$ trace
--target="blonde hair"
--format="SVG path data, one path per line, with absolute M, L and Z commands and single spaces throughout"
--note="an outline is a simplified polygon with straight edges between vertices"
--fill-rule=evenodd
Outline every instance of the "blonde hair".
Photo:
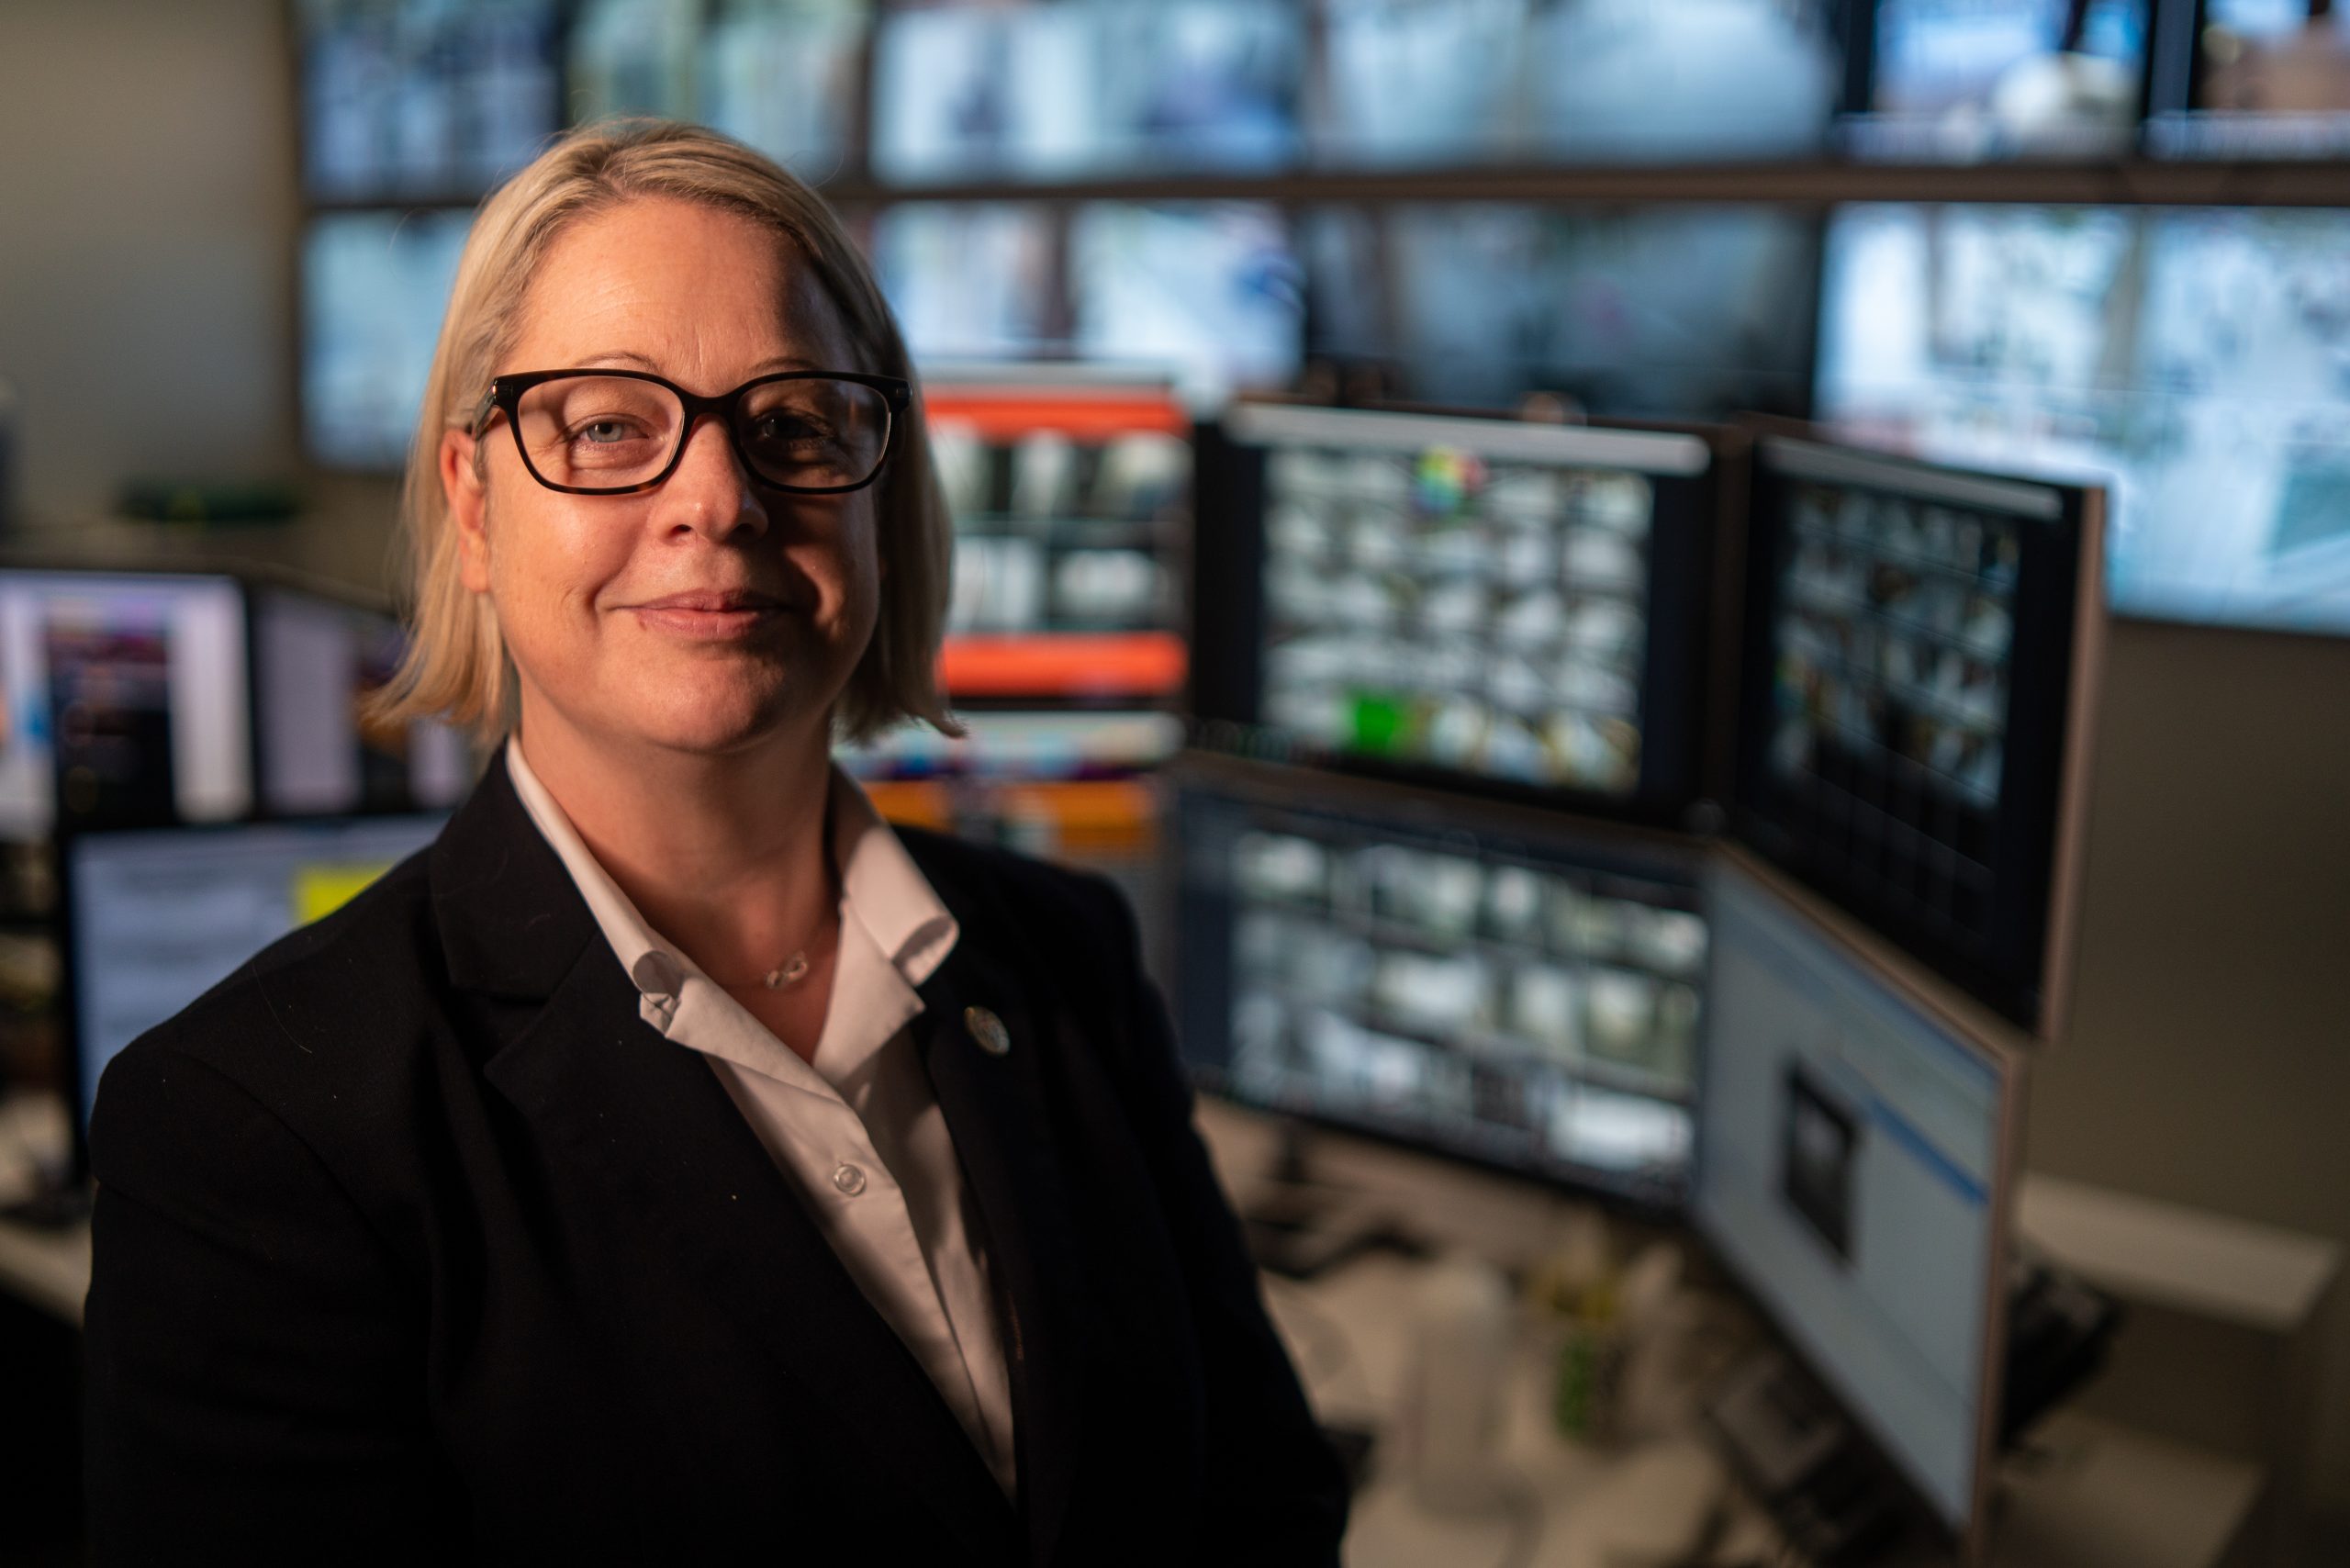
M 371 704 L 371 720 L 393 723 L 436 716 L 472 728 L 484 742 L 495 742 L 515 721 L 515 675 L 489 599 L 468 591 L 460 578 L 460 546 L 438 471 L 443 433 L 466 427 L 500 360 L 518 336 L 528 286 L 555 239 L 580 220 L 633 199 L 666 196 L 738 214 L 775 232 L 811 267 L 869 373 L 914 379 L 901 335 L 868 265 L 818 194 L 761 154 L 708 129 L 676 122 L 635 119 L 586 126 L 557 141 L 484 202 L 464 246 L 437 344 L 405 474 L 401 505 L 413 596 L 413 633 L 402 665 Z M 835 736 L 859 742 L 902 720 L 919 719 L 949 734 L 960 734 L 934 682 L 947 604 L 953 537 L 918 398 L 901 418 L 889 464 L 878 484 L 875 505 L 883 571 L 876 629 L 834 711 Z

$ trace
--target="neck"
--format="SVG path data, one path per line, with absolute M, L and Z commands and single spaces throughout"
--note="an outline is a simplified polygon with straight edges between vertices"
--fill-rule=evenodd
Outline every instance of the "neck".
M 652 926 L 712 977 L 758 976 L 821 940 L 834 902 L 825 841 L 830 776 L 829 735 L 820 722 L 811 734 L 779 734 L 740 752 L 713 756 L 654 747 L 616 748 L 542 714 L 536 723 L 527 704 L 518 743 L 532 770 L 563 811 L 591 854 Z

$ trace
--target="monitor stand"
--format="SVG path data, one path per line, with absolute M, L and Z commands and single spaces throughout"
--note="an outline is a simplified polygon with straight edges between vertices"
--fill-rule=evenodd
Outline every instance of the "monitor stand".
M 1279 1143 L 1270 1169 L 1260 1178 L 1239 1212 L 1249 1249 L 1261 1268 L 1296 1281 L 1313 1279 L 1372 1247 L 1386 1246 L 1417 1251 L 1386 1212 L 1358 1187 L 1317 1175 L 1311 1156 L 1314 1132 L 1296 1117 L 1282 1117 L 1277 1122 Z

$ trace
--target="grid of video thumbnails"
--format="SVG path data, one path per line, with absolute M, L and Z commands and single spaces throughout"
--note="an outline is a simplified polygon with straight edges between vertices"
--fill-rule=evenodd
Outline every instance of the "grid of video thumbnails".
M 1012 433 L 944 411 L 934 419 L 933 453 L 957 527 L 950 628 L 957 633 L 1118 632 L 1172 629 L 1180 622 L 1179 565 L 1169 558 L 1181 544 L 1188 521 L 1192 459 L 1188 442 L 1164 431 L 1131 430 L 1081 437 L 1045 427 Z
M 1806 836 L 1816 868 L 1876 893 L 1898 911 L 1944 930 L 1981 938 L 1989 924 L 1994 829 L 2003 765 L 2020 538 L 2013 520 L 1961 507 L 1841 487 L 1798 485 L 1792 489 L 1776 638 L 1775 716 L 1770 764 L 1788 827 Z
M 1692 1135 L 1691 1096 L 1708 932 L 1691 884 L 1535 860 L 1453 838 L 1416 840 L 1316 815 L 1285 812 L 1187 823 L 1193 873 L 1225 882 L 1230 914 L 1230 1015 L 1222 1087 L 1249 1103 L 1331 1119 L 1507 1165 L 1609 1185 L 1642 1200 L 1673 1202 L 1684 1191 Z
M 1489 460 L 1459 450 L 1362 451 L 1283 447 L 1269 456 L 1264 577 L 1267 624 L 1261 718 L 1312 749 L 1454 769 L 1507 781 L 1628 797 L 1639 785 L 1653 488 L 1642 474 Z

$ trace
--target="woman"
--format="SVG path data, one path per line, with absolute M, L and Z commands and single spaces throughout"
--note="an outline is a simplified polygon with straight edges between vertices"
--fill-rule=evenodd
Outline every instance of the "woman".
M 1102 881 L 879 823 L 829 749 L 906 717 L 952 726 L 933 681 L 950 543 L 901 342 L 867 269 L 813 193 L 761 158 L 706 131 L 655 123 L 573 136 L 487 202 L 460 265 L 408 476 L 420 623 L 392 713 L 448 713 L 508 740 L 441 838 L 337 914 L 274 946 L 111 1064 L 95 1114 L 95 1275 L 87 1308 L 90 1525 L 97 1559 L 677 1561 L 1201 1563 L 1334 1562 L 1344 1489 L 1256 1295 L 1253 1274 L 1190 1121 L 1163 1008 L 1142 978 L 1130 913 Z

